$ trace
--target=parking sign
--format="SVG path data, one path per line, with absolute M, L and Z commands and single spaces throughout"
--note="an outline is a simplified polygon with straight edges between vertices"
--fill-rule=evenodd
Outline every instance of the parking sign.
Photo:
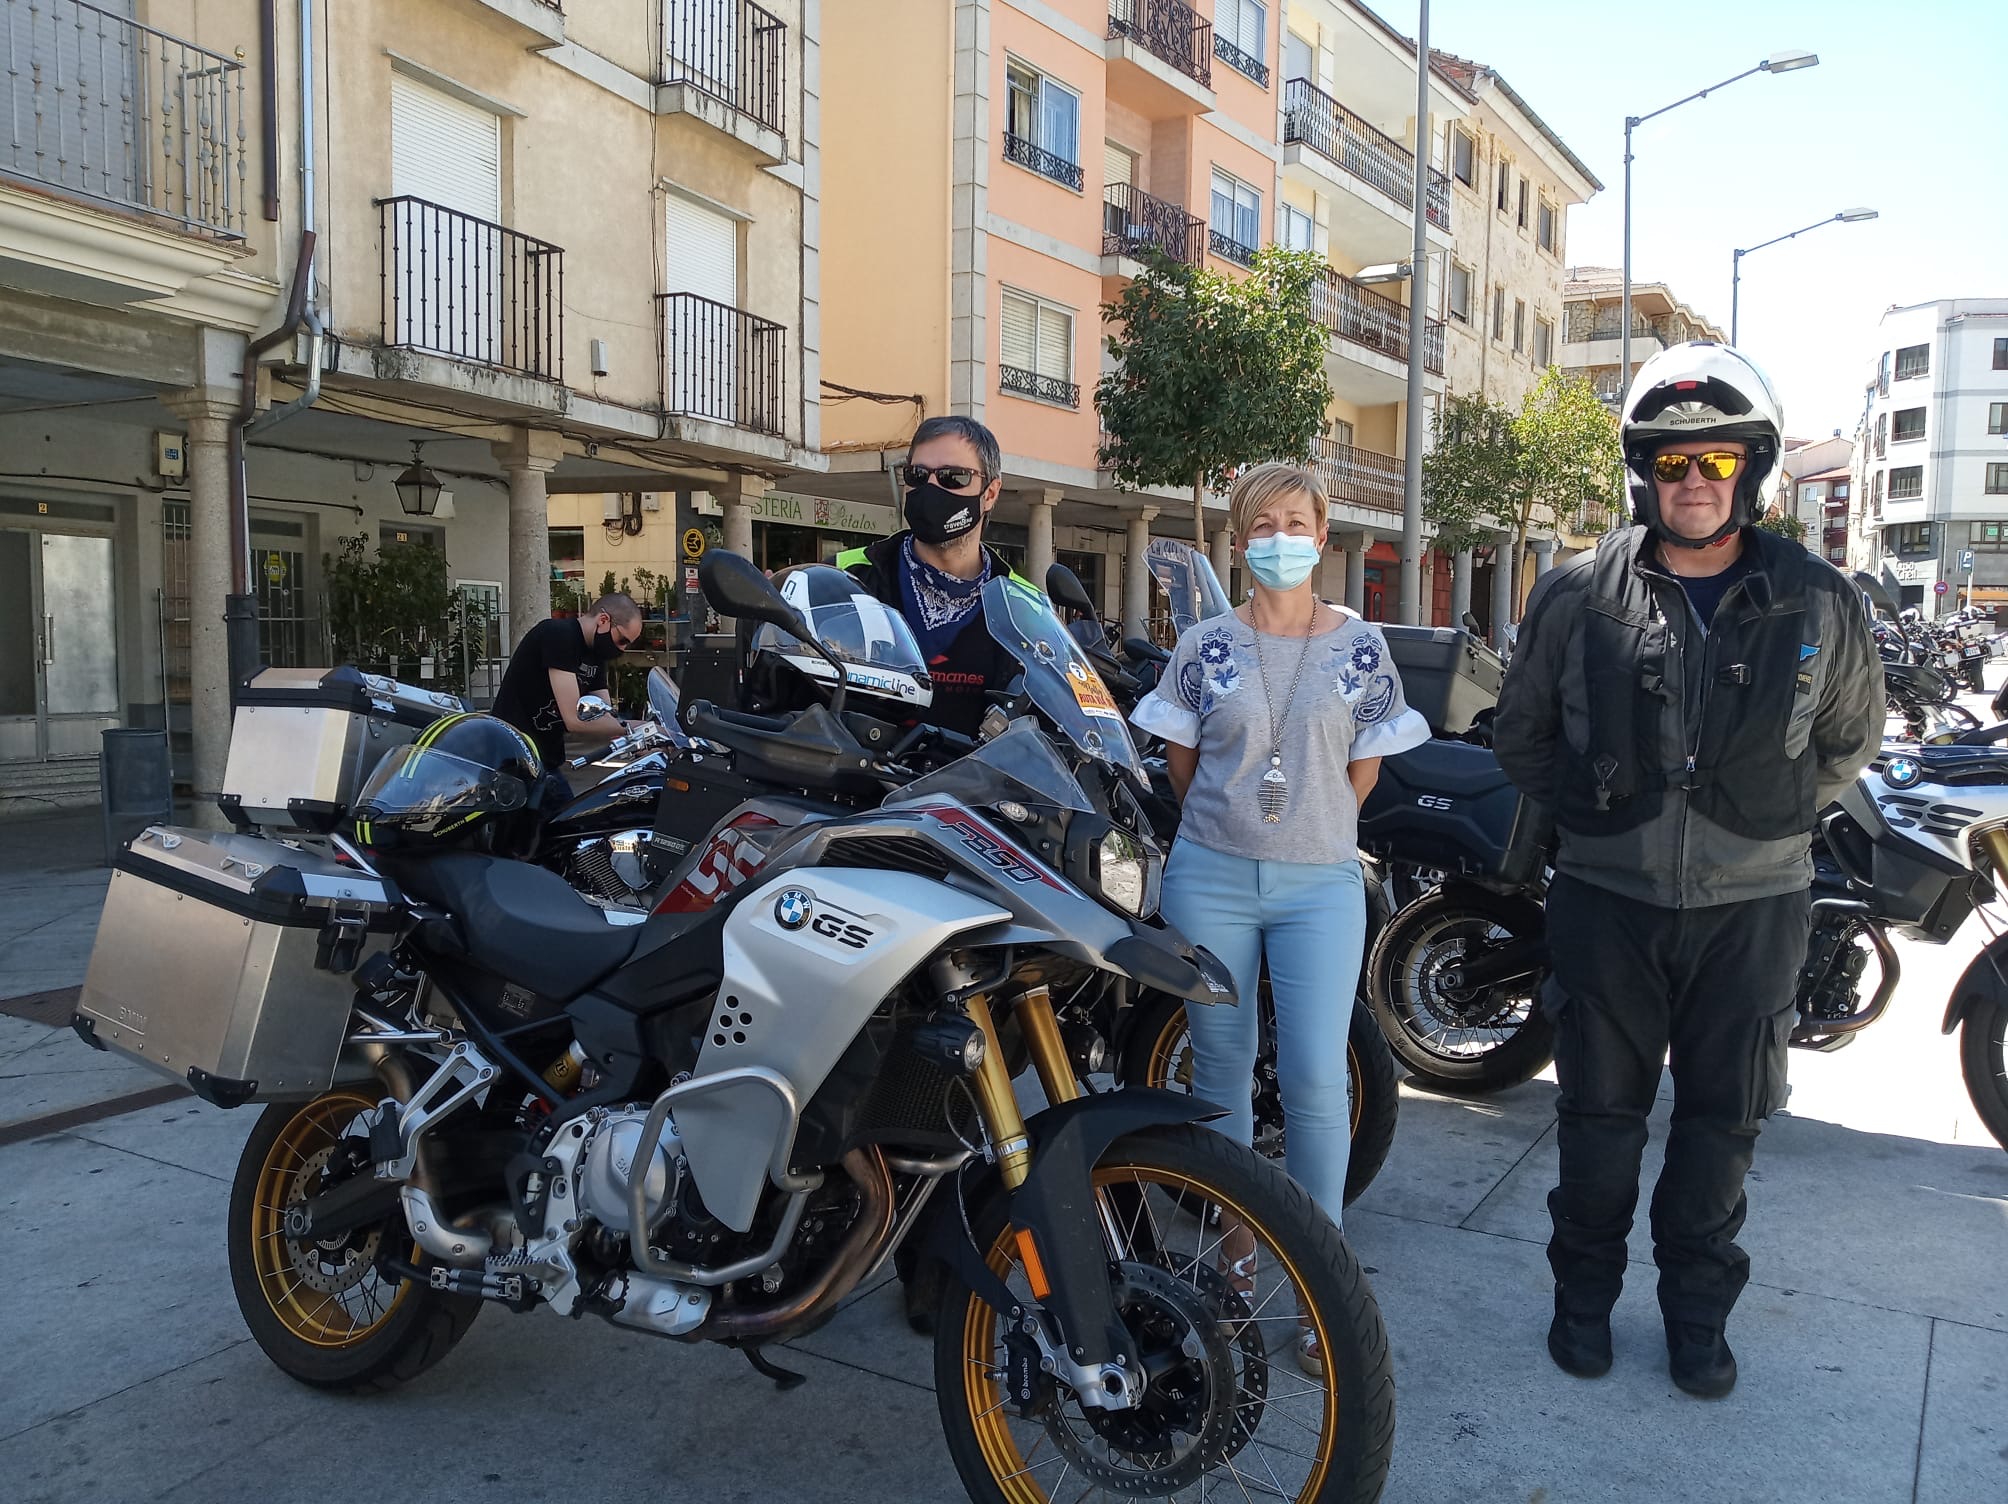
M 1974 550 L 1961 550 L 1959 556 L 1959 567 L 1963 572 L 1970 573 L 1974 570 Z

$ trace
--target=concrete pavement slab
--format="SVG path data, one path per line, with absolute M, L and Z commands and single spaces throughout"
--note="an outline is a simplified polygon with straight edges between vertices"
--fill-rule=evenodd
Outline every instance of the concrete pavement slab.
M 1919 1440 L 1919 1465 L 1915 1504 L 1972 1504 L 1976 1501 L 2008 1499 L 2008 1335 L 1941 1321 L 1934 1324 L 1930 1357 L 1930 1376 L 1924 1421 Z
M 1468 1501 L 1772 1504 L 1909 1504 L 1924 1391 L 1929 1320 L 1820 1298 L 1751 1288 L 1731 1329 L 1743 1378 L 1731 1398 L 1710 1404 L 1675 1390 L 1667 1374 L 1663 1333 L 1649 1289 L 1629 1291 L 1614 1316 L 1615 1366 L 1605 1379 L 1583 1382 L 1559 1371 L 1545 1352 L 1551 1282 L 1542 1248 L 1509 1239 L 1365 1213 L 1349 1217 L 1355 1249 L 1370 1266 L 1393 1348 L 1398 1394 L 1397 1444 L 1384 1504 L 1463 1504 Z
M 38 1119 L 53 1113 L 108 1100 L 166 1084 L 166 1078 L 142 1066 L 113 1057 L 98 1057 L 102 1064 L 89 1059 L 94 1053 L 78 1044 L 77 1053 L 87 1058 L 59 1069 L 18 1069 L 23 1063 L 33 1063 L 46 1054 L 41 1050 L 31 1050 L 11 1061 L 0 1062 L 0 1129 Z
M 224 1110 L 190 1098 L 69 1130 L 72 1137 L 111 1148 L 137 1153 L 188 1170 L 226 1181 L 233 1179 L 244 1143 L 264 1108 L 254 1105 Z
M 0 1352 L 34 1355 L 31 1361 L 0 1364 L 0 1435 L 49 1418 L 219 1350 L 245 1335 L 228 1288 L 223 1239 L 228 1183 L 120 1150 L 57 1135 L 0 1148 L 0 1267 L 8 1271 L 8 1295 L 0 1304 Z
M 1760 1137 L 1749 1185 L 1750 1216 L 1740 1240 L 1753 1260 L 1753 1279 L 1778 1288 L 1813 1291 L 1878 1307 L 2008 1330 L 2008 1288 L 1999 1277 L 2002 1253 L 2008 1246 L 2008 1156 L 1992 1148 L 1970 1148 L 1856 1131 L 1786 1113 L 1773 1118 Z M 1551 1137 L 1528 1156 L 1467 1225 L 1544 1247 L 1551 1228 L 1545 1198 L 1557 1179 L 1557 1152 Z M 1654 1281 L 1646 1206 L 1663 1162 L 1668 1106 L 1663 1102 L 1653 1116 L 1641 1177 L 1640 1207 L 1630 1242 L 1634 1284 Z
M 1354 1208 L 1454 1226 L 1462 1222 L 1550 1130 L 1554 1119 L 1552 1082 L 1534 1081 L 1488 1098 L 1461 1098 L 1439 1095 L 1403 1084 L 1395 1138 L 1385 1165 Z

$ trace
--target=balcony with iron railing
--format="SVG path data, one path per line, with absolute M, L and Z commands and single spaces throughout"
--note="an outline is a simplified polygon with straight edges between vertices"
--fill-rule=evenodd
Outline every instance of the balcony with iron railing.
M 1313 440 L 1313 466 L 1330 500 L 1396 513 L 1403 509 L 1405 475 L 1401 459 L 1362 448 L 1320 435 Z
M 1412 152 L 1305 79 L 1289 79 L 1284 88 L 1284 144 L 1305 146 L 1355 180 L 1387 198 L 1407 214 L 1413 214 L 1415 158 Z M 1448 175 L 1433 167 L 1427 167 L 1425 200 L 1428 222 L 1446 234 L 1451 230 L 1450 191 Z
M 563 249 L 482 219 L 407 195 L 374 201 L 380 213 L 380 300 L 383 343 L 555 382 L 563 381 Z
M 81 0 L 0 0 L 0 177 L 12 177 L 124 212 L 158 216 L 189 232 L 234 241 L 245 238 L 248 159 L 244 64 Z
M 1179 205 L 1163 200 L 1126 183 L 1109 183 L 1104 192 L 1102 255 L 1106 258 L 1135 258 L 1150 250 L 1179 262 L 1196 265 L 1203 261 L 1205 222 Z
M 1313 316 L 1339 340 L 1404 364 L 1409 360 L 1409 310 L 1405 305 L 1327 267 L 1312 287 Z M 1439 376 L 1444 372 L 1443 323 L 1432 320 L 1426 322 L 1423 353 L 1424 370 Z
M 1594 537 L 1610 531 L 1615 527 L 1626 525 L 1627 520 L 1617 510 L 1603 504 L 1587 504 L 1563 515 L 1559 520 L 1559 531 L 1578 537 Z
M 747 0 L 664 0 L 662 14 L 664 86 L 684 85 L 769 132 L 785 135 L 785 97 L 786 25 L 780 18 Z
M 1257 248 L 1244 243 L 1224 231 L 1209 227 L 1207 238 L 1207 249 L 1214 255 L 1244 268 L 1252 267 Z
M 1111 41 L 1133 41 L 1162 62 L 1204 88 L 1210 87 L 1213 27 L 1181 0 L 1109 0 L 1108 37 Z
M 1214 56 L 1219 60 L 1226 63 L 1265 89 L 1269 86 L 1270 76 L 1268 67 L 1263 60 L 1245 51 L 1236 44 L 1225 39 L 1216 30 L 1213 42 Z
M 1003 155 L 1006 160 L 1077 192 L 1083 191 L 1084 177 L 1082 166 L 1066 157 L 1045 148 L 1028 138 L 1007 131 L 1003 138 Z
M 1063 407 L 1079 409 L 1081 397 L 1079 385 L 1064 378 L 1010 365 L 999 365 L 999 391 Z
M 689 292 L 657 295 L 665 325 L 663 403 L 666 415 L 694 418 L 768 435 L 784 435 L 785 327 L 745 311 Z

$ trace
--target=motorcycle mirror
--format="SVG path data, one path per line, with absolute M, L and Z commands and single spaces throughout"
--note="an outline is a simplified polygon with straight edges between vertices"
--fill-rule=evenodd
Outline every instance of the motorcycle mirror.
M 1869 601 L 1873 610 L 1895 619 L 1899 613 L 1899 608 L 1882 583 L 1874 575 L 1859 570 L 1853 572 L 1852 578 Z
M 1090 618 L 1099 619 L 1099 613 L 1078 578 L 1070 568 L 1063 563 L 1055 562 L 1049 567 L 1045 577 L 1046 594 L 1057 604 Z
M 832 714 L 841 714 L 849 675 L 843 663 L 820 641 L 798 611 L 784 599 L 764 572 L 749 560 L 726 549 L 707 550 L 699 566 L 699 585 L 708 604 L 720 614 L 775 626 L 793 636 L 835 668 L 838 677 L 830 708 Z
M 1467 611 L 1462 614 L 1462 622 L 1463 628 L 1474 636 L 1483 637 L 1484 633 L 1482 625 L 1472 612 Z
M 602 719 L 612 714 L 612 708 L 607 700 L 596 694 L 590 694 L 579 697 L 576 710 L 577 719 L 583 723 L 588 723 Z

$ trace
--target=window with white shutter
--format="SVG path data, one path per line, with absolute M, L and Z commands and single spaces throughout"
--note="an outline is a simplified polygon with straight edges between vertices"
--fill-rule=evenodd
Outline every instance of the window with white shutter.
M 1313 249 L 1314 239 L 1314 222 L 1312 214 L 1287 203 L 1279 205 L 1277 238 L 1287 249 L 1305 251 Z
M 1215 51 L 1237 69 L 1253 74 L 1262 69 L 1258 81 L 1267 83 L 1267 74 L 1263 67 L 1266 57 L 1267 6 L 1260 0 L 1216 0 L 1214 24 L 1216 41 L 1223 45 Z
M 1080 94 L 1017 59 L 1009 59 L 1006 70 L 1007 93 L 1003 152 L 1005 159 L 1078 191 L 1083 188 L 1080 147 Z
M 1079 406 L 1079 387 L 1073 382 L 1075 317 L 1072 310 L 1028 293 L 1006 288 L 1001 292 L 999 350 L 1000 388 L 1004 391 L 1070 407 Z
M 486 363 L 497 363 L 502 355 L 504 249 L 502 243 L 501 121 L 498 115 L 395 71 L 391 75 L 391 203 L 384 205 L 384 233 L 391 242 L 392 284 L 387 290 L 389 336 L 394 343 Z
M 1293 32 L 1286 32 L 1284 47 L 1284 74 L 1286 79 L 1302 78 L 1315 83 L 1317 78 L 1315 59 L 1315 49 L 1312 44 Z
M 1135 184 L 1137 159 L 1133 152 L 1113 142 L 1105 142 L 1104 153 L 1104 184 L 1128 186 Z
M 670 411 L 734 424 L 752 413 L 749 362 L 754 353 L 738 306 L 738 222 L 730 216 L 679 194 L 665 194 L 664 297 L 666 382 Z

